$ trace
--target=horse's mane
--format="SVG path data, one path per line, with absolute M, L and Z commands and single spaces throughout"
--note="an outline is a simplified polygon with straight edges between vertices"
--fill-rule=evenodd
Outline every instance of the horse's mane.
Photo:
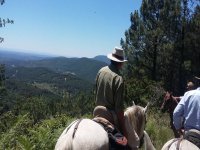
M 143 134 L 145 123 L 145 117 L 146 119 L 145 115 L 144 108 L 140 106 L 134 105 L 135 106 L 128 107 L 125 112 L 125 117 L 126 115 L 128 119 L 131 126 L 132 127 L 133 127 L 136 132 L 140 138 L 141 138 L 141 137 Z

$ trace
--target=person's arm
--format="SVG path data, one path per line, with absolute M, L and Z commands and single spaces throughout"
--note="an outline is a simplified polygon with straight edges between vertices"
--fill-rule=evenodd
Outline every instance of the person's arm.
M 116 78 L 115 83 L 115 95 L 114 93 L 115 97 L 114 95 L 115 103 L 115 110 L 118 120 L 119 125 L 119 129 L 122 133 L 123 132 L 124 135 L 127 139 L 127 132 L 125 128 L 124 110 L 124 97 L 123 99 L 124 86 L 123 79 L 121 77 L 117 77 L 119 78 Z
M 181 97 L 176 97 L 172 96 L 172 98 L 178 105 L 179 101 L 180 103 Z
M 176 107 L 173 113 L 173 123 L 176 129 L 179 133 L 181 136 L 182 132 L 182 129 L 181 131 L 182 125 L 182 120 L 184 113 L 184 98 L 182 99 L 181 100 Z
M 124 115 L 124 111 L 120 111 L 116 113 L 117 115 L 118 120 L 119 124 L 120 131 L 122 131 L 124 136 L 127 138 L 128 138 L 128 136 L 125 126 L 125 120 Z

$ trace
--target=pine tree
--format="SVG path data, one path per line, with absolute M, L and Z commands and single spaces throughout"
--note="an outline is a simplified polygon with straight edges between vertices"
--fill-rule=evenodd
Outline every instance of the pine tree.
M 194 13 L 192 14 L 190 22 L 187 28 L 191 30 L 186 34 L 185 44 L 187 48 L 187 53 L 185 55 L 186 60 L 185 63 L 186 70 L 191 72 L 191 75 L 194 75 L 199 76 L 200 74 L 200 39 L 200 5 L 197 5 L 194 10 Z
M 143 0 L 141 7 L 140 12 L 136 11 L 131 15 L 131 25 L 129 29 L 125 32 L 125 40 L 121 39 L 121 44 L 126 51 L 129 61 L 127 65 L 126 72 L 127 78 L 133 77 L 139 79 L 143 78 L 147 78 L 150 80 L 162 82 L 166 90 L 174 91 L 177 94 L 182 94 L 185 90 L 185 83 L 192 75 L 191 71 L 197 74 L 198 70 L 194 62 L 199 62 L 198 44 L 192 44 L 198 47 L 191 48 L 196 50 L 194 57 L 195 61 L 188 58 L 188 53 L 190 58 L 194 54 L 191 49 L 189 52 L 191 40 L 189 40 L 187 35 L 192 32 L 191 36 L 196 39 L 195 43 L 199 43 L 197 39 L 199 31 L 195 31 L 199 29 L 197 24 L 193 22 L 194 20 L 198 20 L 197 10 L 195 8 L 196 15 L 195 19 L 192 21 L 193 23 L 193 27 L 189 26 L 192 17 L 194 6 L 190 8 L 191 1 L 188 0 Z M 199 2 L 200 1 L 192 1 L 193 2 L 197 2 L 197 7 Z M 192 29 L 194 31 L 189 31 Z
M 6 24 L 14 24 L 14 21 L 9 19 L 10 18 L 4 19 L 0 17 L 0 27 L 5 27 Z M 3 5 L 5 2 L 5 0 L 0 0 L 0 5 Z M 1 44 L 4 40 L 4 38 L 2 37 L 0 37 L 0 42 Z

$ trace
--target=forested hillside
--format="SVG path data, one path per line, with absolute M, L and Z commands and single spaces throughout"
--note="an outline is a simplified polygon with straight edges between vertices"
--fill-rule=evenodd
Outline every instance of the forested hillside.
M 65 126 L 68 121 L 75 117 L 81 116 L 85 114 L 91 114 L 94 106 L 93 88 L 94 86 L 91 82 L 82 79 L 73 73 L 69 72 L 56 72 L 48 68 L 42 67 L 26 67 L 20 66 L 18 61 L 16 65 L 12 60 L 12 65 L 10 64 L 0 66 L 0 102 L 0 148 L 3 149 L 18 147 L 17 149 L 44 149 L 48 147 L 52 149 L 56 139 L 48 144 L 48 146 L 41 141 L 37 136 L 41 136 L 48 141 L 51 133 L 46 128 L 46 123 L 51 123 L 47 126 L 55 128 L 58 134 L 61 133 L 57 129 L 61 126 Z M 39 129 L 39 123 L 45 121 L 44 126 Z M 37 134 L 36 127 L 40 130 Z M 52 127 L 52 120 L 55 123 Z M 31 134 L 32 139 L 28 138 Z M 35 142 L 39 144 L 34 145 Z M 26 63 L 30 63 L 27 60 Z
M 0 148 L 9 148 L 16 147 L 19 143 L 23 145 L 25 149 L 33 148 L 34 146 L 34 141 L 28 138 L 29 134 L 33 134 L 28 129 L 36 128 L 37 124 L 47 119 L 54 120 L 54 118 L 63 118 L 64 120 L 75 117 L 81 116 L 85 114 L 91 114 L 94 106 L 94 82 L 97 71 L 106 64 L 102 62 L 87 58 L 75 58 L 53 57 L 40 57 L 36 55 L 13 52 L 8 53 L 2 52 L 0 57 L 0 61 L 2 64 L 0 68 L 0 109 L 0 132 L 2 133 L 0 137 Z M 60 125 L 65 125 L 66 122 L 64 122 L 54 128 L 59 128 Z M 35 147 L 36 149 L 41 148 L 40 144 Z M 50 143 L 49 147 L 53 147 L 54 143 Z M 50 134 L 48 130 L 46 134 Z M 61 122 L 56 119 L 56 122 Z M 12 137 L 12 140 L 7 140 Z M 46 146 L 42 147 L 46 148 Z
M 18 67 L 35 68 L 39 67 L 46 68 L 56 73 L 63 74 L 70 74 L 75 75 L 79 78 L 86 80 L 93 84 L 94 84 L 95 77 L 98 70 L 102 67 L 108 65 L 103 60 L 101 61 L 95 59 L 89 58 L 73 58 L 45 56 L 36 55 L 24 53 L 10 52 L 1 52 L 0 50 L 0 64 L 4 64 L 10 68 Z
M 24 64 L 24 66 L 29 67 L 43 67 L 48 68 L 54 71 L 59 73 L 66 74 L 70 73 L 78 76 L 78 77 L 91 82 L 92 83 L 94 83 L 94 80 L 97 72 L 99 68 L 106 65 L 106 63 L 100 62 L 92 59 L 86 58 L 74 58 L 56 57 L 58 58 L 45 59 L 38 61 L 33 61 L 29 63 Z
M 33 68 L 21 67 L 7 67 L 6 76 L 8 80 L 8 81 L 12 79 L 12 80 L 16 80 L 20 81 L 25 82 L 28 84 L 51 91 L 55 93 L 59 93 L 59 91 L 65 91 L 69 93 L 73 94 L 79 91 L 86 91 L 91 90 L 92 86 L 93 85 L 89 82 L 85 80 L 79 78 L 73 74 L 69 73 L 62 74 L 58 73 L 55 72 L 46 68 L 38 67 Z

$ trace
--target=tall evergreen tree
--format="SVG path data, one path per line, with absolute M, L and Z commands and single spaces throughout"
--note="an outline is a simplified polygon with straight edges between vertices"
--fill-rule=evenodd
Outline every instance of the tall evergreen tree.
M 185 44 L 187 48 L 187 53 L 185 55 L 186 60 L 185 61 L 185 67 L 188 72 L 191 72 L 192 75 L 200 75 L 200 40 L 200 5 L 197 5 L 194 10 L 194 12 L 191 17 L 191 19 L 189 23 L 187 29 L 188 27 L 189 31 L 186 35 L 185 42 Z
M 146 77 L 150 80 L 162 82 L 165 89 L 173 91 L 177 94 L 182 94 L 185 90 L 185 86 L 186 80 L 192 76 L 191 70 L 191 66 L 187 65 L 195 62 L 193 61 L 188 61 L 188 46 L 191 41 L 186 37 L 190 32 L 190 28 L 194 30 L 198 30 L 199 29 L 189 27 L 193 14 L 191 10 L 195 7 L 190 8 L 191 1 L 187 0 L 143 0 L 141 5 L 140 14 L 137 10 L 131 16 L 131 25 L 129 29 L 125 32 L 125 40 L 121 39 L 121 43 L 124 49 L 126 49 L 129 61 L 127 65 L 127 74 L 128 78 L 133 77 L 140 79 Z M 196 69 L 192 68 L 193 72 L 197 72 Z M 197 55 L 195 55 L 196 60 L 199 60 Z M 199 1 L 195 1 L 198 3 L 196 5 L 198 6 Z M 197 17 L 193 20 L 198 20 Z M 199 48 L 192 48 L 197 50 Z M 194 11 L 197 13 L 198 11 Z M 195 34 L 195 38 L 197 37 Z

